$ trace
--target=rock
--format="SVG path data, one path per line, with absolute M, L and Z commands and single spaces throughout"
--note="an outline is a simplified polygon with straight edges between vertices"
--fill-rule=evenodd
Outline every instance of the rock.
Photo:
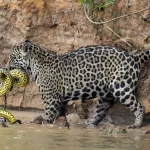
M 123 129 L 120 129 L 120 133 L 127 133 L 127 130 L 125 128 L 121 128 Z
M 27 27 L 31 26 L 32 22 L 33 21 L 29 18 L 27 19 L 25 19 L 24 22 L 26 26 Z
M 75 124 L 80 122 L 80 118 L 78 114 L 76 113 L 71 113 L 73 114 L 69 114 L 65 117 L 67 117 L 67 121 L 70 123 L 71 123 Z
M 127 130 L 126 129 L 119 126 L 112 126 L 114 127 L 108 126 L 106 129 L 106 131 L 110 134 L 114 134 L 127 133 Z M 108 129 L 107 130 L 107 128 L 108 128 Z
M 49 124 L 50 129 L 51 128 L 56 127 L 52 124 Z
M 43 118 L 40 114 L 39 116 L 37 116 L 31 121 L 30 122 L 30 123 L 41 124 L 42 124 L 43 120 Z
M 148 14 L 144 17 L 142 17 L 143 20 L 147 22 L 150 22 L 150 14 Z
M 142 133 L 146 134 L 150 134 L 150 130 L 147 130 Z
M 8 126 L 5 121 L 4 118 L 0 118 L 0 125 L 2 125 L 2 127 L 8 127 Z
M 30 12 L 26 14 L 26 18 L 31 19 L 33 15 L 34 14 Z
M 25 27 L 26 32 L 27 31 L 30 30 L 30 27 L 26 26 L 28 27 Z

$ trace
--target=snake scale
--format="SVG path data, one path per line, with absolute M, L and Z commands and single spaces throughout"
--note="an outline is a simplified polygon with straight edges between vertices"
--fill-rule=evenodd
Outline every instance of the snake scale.
M 3 117 L 8 120 L 10 124 L 13 124 L 17 122 L 20 124 L 22 124 L 21 120 L 17 120 L 9 111 L 3 110 L 0 109 L 0 116 Z
M 20 69 L 14 69 L 10 71 L 8 71 L 5 69 L 0 69 L 0 96 L 3 96 L 4 95 L 10 90 L 14 87 L 21 87 L 25 86 L 28 82 L 29 81 L 28 74 Z
M 0 69 L 0 96 L 6 95 L 5 94 L 9 91 L 11 91 L 13 87 L 22 87 L 26 85 L 29 81 L 29 77 L 28 74 L 20 69 L 14 69 L 10 71 L 8 71 L 5 69 Z M 1 110 L 0 108 L 0 116 L 5 118 L 6 119 L 12 124 L 16 123 L 17 121 L 20 125 L 21 123 L 21 121 L 20 120 L 16 120 L 14 116 L 9 112 L 5 110 Z

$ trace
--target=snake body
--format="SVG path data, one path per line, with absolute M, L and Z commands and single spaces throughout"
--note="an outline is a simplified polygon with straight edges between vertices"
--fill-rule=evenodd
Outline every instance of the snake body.
M 14 69 L 10 71 L 10 75 L 12 76 L 13 80 L 13 86 L 16 87 L 22 87 L 26 85 L 29 81 L 29 78 L 27 73 L 26 72 L 19 69 Z
M 5 94 L 14 87 L 21 87 L 25 86 L 28 82 L 29 81 L 28 74 L 20 69 L 14 69 L 10 71 L 8 71 L 4 69 L 0 69 L 0 83 L 1 81 L 0 90 L 0 96 L 3 96 Z
M 25 72 L 19 69 L 15 69 L 10 71 L 8 71 L 5 69 L 0 69 L 0 96 L 3 96 L 4 95 L 14 87 L 22 87 L 24 86 L 28 83 L 29 79 L 28 74 Z M 14 116 L 9 112 L 5 110 L 1 110 L 0 108 L 0 116 L 5 118 L 6 119 L 12 124 L 16 123 L 17 121 L 19 124 L 23 123 L 19 120 L 16 120 Z
M 12 76 L 11 76 L 9 72 L 4 69 L 1 69 L 0 72 L 0 96 L 2 96 L 7 93 L 8 90 L 12 88 L 13 82 Z
M 21 124 L 23 123 L 19 120 L 16 120 L 15 118 L 9 111 L 3 110 L 0 109 L 0 116 L 3 117 L 9 121 L 9 123 L 13 124 L 17 122 L 20 124 Z

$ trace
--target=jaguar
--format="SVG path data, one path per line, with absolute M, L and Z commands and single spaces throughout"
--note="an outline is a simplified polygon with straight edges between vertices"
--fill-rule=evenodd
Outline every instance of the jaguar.
M 43 123 L 54 123 L 57 118 L 58 118 L 61 106 L 65 103 L 72 100 L 77 100 L 79 99 L 83 101 L 95 98 L 97 98 L 97 103 L 93 117 L 85 123 L 88 125 L 96 125 L 105 117 L 108 110 L 112 102 L 119 101 L 133 113 L 135 117 L 135 121 L 134 124 L 128 126 L 128 128 L 137 128 L 141 127 L 143 121 L 144 113 L 144 108 L 137 100 L 135 94 L 135 90 L 137 86 L 138 81 L 141 67 L 141 65 L 150 59 L 150 50 L 145 51 L 138 54 L 132 54 L 118 49 L 114 47 L 106 46 L 94 45 L 88 46 L 84 46 L 69 53 L 61 54 L 56 53 L 51 51 L 47 51 L 44 49 L 28 40 L 25 40 L 24 42 L 16 44 L 12 49 L 9 60 L 9 68 L 10 70 L 15 68 L 24 70 L 30 74 L 33 78 L 38 88 L 44 103 L 44 118 Z

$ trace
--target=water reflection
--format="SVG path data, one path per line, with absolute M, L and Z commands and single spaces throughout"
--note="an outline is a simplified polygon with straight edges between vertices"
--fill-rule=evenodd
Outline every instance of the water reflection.
M 88 129 L 72 128 L 68 130 L 67 128 L 61 128 L 63 129 L 55 128 L 45 127 L 33 125 L 14 125 L 7 128 L 4 128 L 0 127 L 0 150 L 10 150 L 8 149 L 15 150 L 61 150 L 149 150 L 150 142 L 150 135 L 145 135 L 141 132 L 137 132 L 133 131 L 132 133 L 126 134 L 105 134 L 101 132 L 96 129 Z

